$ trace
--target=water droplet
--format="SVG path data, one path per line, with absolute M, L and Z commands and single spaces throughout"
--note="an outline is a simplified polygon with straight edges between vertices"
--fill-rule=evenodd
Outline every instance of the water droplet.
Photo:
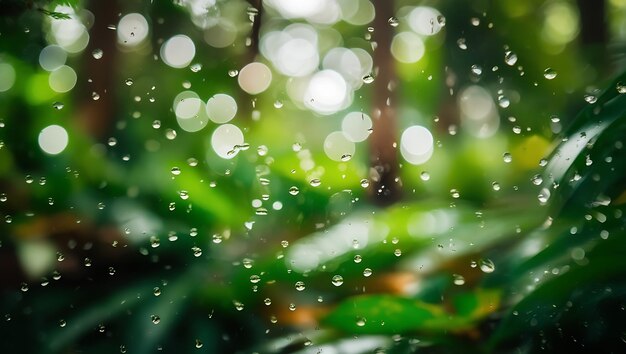
M 396 249 L 394 250 L 394 254 L 396 257 L 400 257 L 402 254 L 402 250 L 400 249 Z
M 234 69 L 228 71 L 228 75 L 231 77 L 236 77 L 239 73 L 239 71 Z
M 248 258 L 244 258 L 242 261 L 244 268 L 248 269 L 252 268 L 254 261 L 252 259 Z
M 537 198 L 541 204 L 543 204 L 547 203 L 549 199 L 551 194 L 548 188 L 543 188 L 539 193 Z
M 587 94 L 588 95 L 584 95 L 584 99 L 587 103 L 592 104 L 596 102 L 597 101 L 597 97 L 596 96 Z
M 279 100 L 276 100 L 274 103 L 274 107 L 277 109 L 279 109 L 283 107 L 283 102 Z
M 461 275 L 457 274 L 453 274 L 453 284 L 456 285 L 460 286 L 465 284 L 465 278 Z
M 199 247 L 195 246 L 191 248 L 193 249 L 192 250 L 194 257 L 200 257 L 202 255 L 202 251 Z
M 510 105 L 510 101 L 507 97 L 503 95 L 499 95 L 498 98 L 498 105 L 502 108 L 508 108 Z
M 550 68 L 546 68 L 548 69 L 545 69 L 543 75 L 547 80 L 551 80 L 557 77 L 557 73 L 554 69 Z
M 108 145 L 112 147 L 116 145 L 117 145 L 117 139 L 113 137 L 110 137 L 107 142 Z
M 281 241 L 281 245 L 283 248 L 287 248 L 289 246 L 289 242 L 287 240 L 283 240 Z
M 503 161 L 506 163 L 511 163 L 512 161 L 512 155 L 510 153 L 506 152 L 503 155 Z
M 84 264 L 86 267 L 90 267 L 92 264 L 92 262 L 90 258 L 85 258 L 84 260 Z
M 154 120 L 152 123 L 152 127 L 155 129 L 159 129 L 161 126 L 161 121 L 159 120 Z
M 498 182 L 494 181 L 493 183 L 492 181 L 492 189 L 495 191 L 499 191 L 501 188 L 500 184 Z
M 59 110 L 63 109 L 64 105 L 62 102 L 57 102 L 59 101 L 52 103 L 52 107 L 57 110 Z
M 198 340 L 200 339 L 196 339 L 195 342 L 195 346 L 198 350 L 199 349 L 203 347 L 203 345 L 202 341 Z
M 271 305 L 272 302 L 270 298 L 265 298 L 264 300 L 264 304 L 267 306 Z
M 161 291 L 160 287 L 154 287 L 153 291 L 153 295 L 157 297 L 161 295 Z
M 548 160 L 546 159 L 540 159 L 539 164 L 540 167 L 544 167 L 548 164 Z
M 531 182 L 535 185 L 541 185 L 543 183 L 543 179 L 542 179 L 541 175 L 537 174 L 531 178 Z
M 313 187 L 317 187 L 321 185 L 321 180 L 317 178 L 315 178 L 310 180 L 310 185 Z
M 244 308 L 244 304 L 238 301 L 233 301 L 234 306 L 237 311 L 242 311 Z
M 297 291 L 303 291 L 305 289 L 305 285 L 303 281 L 298 281 L 295 283 L 295 287 Z
M 504 60 L 507 65 L 512 66 L 516 64 L 518 59 L 517 55 L 514 52 L 510 51 L 506 51 L 505 54 Z
M 299 194 L 299 190 L 298 187 L 294 186 L 293 186 L 289 188 L 289 194 L 295 196 Z
M 26 175 L 25 178 L 25 182 L 28 184 L 32 184 L 34 180 L 34 178 L 30 175 Z
M 102 50 L 98 48 L 93 50 L 92 53 L 93 58 L 97 59 L 98 60 L 102 58 L 103 56 L 103 52 Z
M 493 262 L 490 259 L 484 258 L 480 260 L 480 270 L 485 273 L 491 273 L 495 270 L 495 266 Z
M 165 133 L 166 138 L 169 140 L 174 140 L 176 138 L 177 134 L 175 130 L 171 129 L 167 129 Z
M 202 64 L 198 63 L 197 63 L 190 65 L 190 70 L 195 73 L 200 72 L 202 68 Z
M 212 237 L 212 242 L 215 244 L 220 244 L 223 240 L 223 236 L 219 234 L 213 234 Z M 245 266 L 245 263 L 244 264 Z
M 172 167 L 171 170 L 171 174 L 176 176 L 180 175 L 181 171 L 179 167 Z
M 368 179 L 362 179 L 360 182 L 361 187 L 365 188 L 369 187 L 370 183 Z
M 521 127 L 519 126 L 514 126 L 512 129 L 512 131 L 516 134 L 520 134 L 521 132 Z
M 622 94 L 626 93 L 626 84 L 625 84 L 621 81 L 616 84 L 616 88 L 618 92 L 618 93 Z
M 62 319 L 60 320 L 59 321 L 59 326 L 61 327 L 65 327 L 67 323 L 66 322 L 66 321 Z
M 457 46 L 462 50 L 467 50 L 468 46 L 467 48 L 466 39 L 464 38 L 459 38 L 457 41 Z
M 125 81 L 125 84 L 128 86 L 132 86 L 134 82 L 133 81 L 131 78 L 127 78 Z
M 332 284 L 337 287 L 342 285 L 344 281 L 343 277 L 340 275 L 334 275 L 332 278 Z
M 479 26 L 480 24 L 480 19 L 476 17 L 472 17 L 474 18 L 471 18 L 470 23 L 474 26 Z
M 157 324 L 159 324 L 161 320 L 159 316 L 157 315 L 151 315 L 151 319 L 152 323 L 156 325 Z
M 357 319 L 356 324 L 358 327 L 362 327 L 365 326 L 366 322 L 366 319 L 361 317 L 360 317 L 358 318 Z
M 252 275 L 251 277 L 250 275 L 250 282 L 254 284 L 258 283 L 261 279 L 260 280 L 260 276 L 256 275 Z
M 360 255 L 355 255 L 354 258 L 354 262 L 356 263 L 360 263 L 362 260 L 362 256 Z
M 189 195 L 187 191 L 183 190 L 181 190 L 179 195 L 181 199 L 186 200 L 189 198 Z
M 362 78 L 362 79 L 365 84 L 370 84 L 374 82 L 374 77 L 371 75 L 367 75 Z
M 446 24 L 446 18 L 442 15 L 438 15 L 437 18 L 437 23 L 442 27 L 444 27 Z
M 371 276 L 373 272 L 372 271 L 370 268 L 365 268 L 363 272 L 363 274 L 366 278 L 367 277 Z
M 393 27 L 397 27 L 399 25 L 399 21 L 397 17 L 393 16 L 388 19 L 388 21 L 389 25 Z
M 450 193 L 452 197 L 453 198 L 458 199 L 460 196 L 460 194 L 458 190 L 456 189 L 452 189 L 451 188 Z
M 5 202 L 9 199 L 8 198 L 6 194 L 7 193 L 4 193 L 0 194 L 0 202 Z
M 423 170 L 420 174 L 420 179 L 423 181 L 428 181 L 430 178 L 430 174 L 428 172 L 424 171 Z
M 471 66 L 471 71 L 474 75 L 478 76 L 482 75 L 482 73 L 483 71 L 481 66 L 475 64 Z

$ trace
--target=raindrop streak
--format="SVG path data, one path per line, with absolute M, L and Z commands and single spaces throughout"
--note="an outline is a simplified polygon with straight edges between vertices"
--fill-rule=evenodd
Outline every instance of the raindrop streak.
M 557 73 L 554 69 L 550 68 L 548 68 L 544 70 L 544 78 L 548 79 L 546 80 L 551 80 L 557 77 Z
M 337 287 L 341 286 L 343 284 L 344 280 L 342 276 L 340 275 L 336 275 L 332 277 L 332 284 Z

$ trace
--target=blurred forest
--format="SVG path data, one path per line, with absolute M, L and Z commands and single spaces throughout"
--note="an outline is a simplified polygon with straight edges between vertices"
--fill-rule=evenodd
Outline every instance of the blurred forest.
M 0 353 L 445 353 L 626 352 L 626 218 L 623 213 L 626 200 L 626 0 L 480 0 L 476 1 L 412 0 L 0 0 L 0 321 Z

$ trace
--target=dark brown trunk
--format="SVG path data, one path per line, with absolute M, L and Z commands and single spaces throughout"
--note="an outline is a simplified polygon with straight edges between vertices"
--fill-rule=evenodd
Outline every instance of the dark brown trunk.
M 380 205 L 387 205 L 395 202 L 401 198 L 401 187 L 398 174 L 399 170 L 397 150 L 394 146 L 397 141 L 397 127 L 396 97 L 394 87 L 397 83 L 394 61 L 390 51 L 390 47 L 394 33 L 393 29 L 388 20 L 394 16 L 394 0 L 376 0 L 375 5 L 376 14 L 374 25 L 373 39 L 377 45 L 373 53 L 373 58 L 375 69 L 375 74 L 372 117 L 373 121 L 373 131 L 369 138 L 370 148 L 370 157 L 372 172 L 370 176 L 372 180 L 370 193 L 373 202 Z

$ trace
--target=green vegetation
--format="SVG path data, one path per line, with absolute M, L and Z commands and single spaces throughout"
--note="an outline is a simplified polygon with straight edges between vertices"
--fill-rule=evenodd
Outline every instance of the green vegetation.
M 626 202 L 626 63 L 623 48 L 626 8 L 625 1 L 432 1 L 425 4 L 407 0 L 229 1 L 52 1 L 0 0 L 0 259 L 0 348 L 6 353 L 189 353 L 511 353 L 566 352 L 617 353 L 626 351 L 626 251 L 624 206 Z

